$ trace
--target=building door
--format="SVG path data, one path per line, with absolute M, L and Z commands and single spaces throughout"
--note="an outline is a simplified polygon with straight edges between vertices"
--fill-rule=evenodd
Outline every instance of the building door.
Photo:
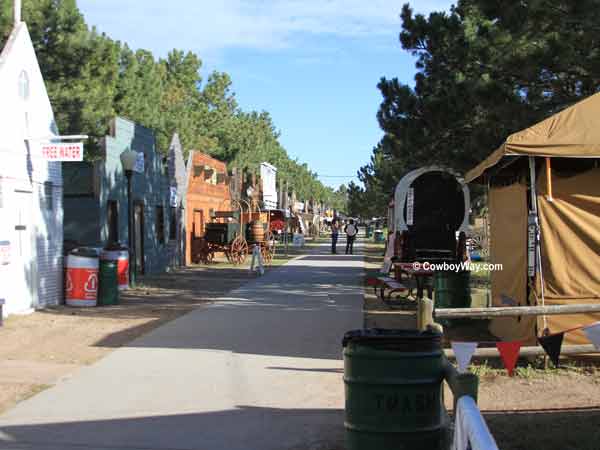
M 32 192 L 28 191 L 14 191 L 15 213 L 12 217 L 13 218 L 12 249 L 12 259 L 11 263 L 14 268 L 14 277 L 11 281 L 10 293 L 7 299 L 8 307 L 8 311 L 15 310 L 24 311 L 36 305 L 36 297 L 35 299 L 37 277 L 35 261 L 34 242 L 34 232 L 31 202 L 32 204 Z
M 134 218 L 135 240 L 135 269 L 137 274 L 144 274 L 144 205 L 141 203 L 136 203 L 134 206 Z
M 194 210 L 193 217 L 193 238 L 200 238 L 204 236 L 204 217 L 203 210 Z

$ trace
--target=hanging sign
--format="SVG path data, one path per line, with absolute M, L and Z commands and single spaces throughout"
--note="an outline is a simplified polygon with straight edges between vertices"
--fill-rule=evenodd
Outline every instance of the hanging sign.
M 414 188 L 409 188 L 408 190 L 406 204 L 406 211 L 407 209 L 406 218 L 406 224 L 409 225 L 413 225 L 414 223 Z
M 83 161 L 84 148 L 83 143 L 79 142 L 80 143 L 50 143 L 40 144 L 40 151 L 42 158 L 48 161 L 61 162 L 70 162 Z
M 10 241 L 0 241 L 0 265 L 6 265 L 10 264 L 11 254 L 11 246 Z
M 528 276 L 531 277 L 535 276 L 536 271 L 535 267 L 536 261 L 536 255 L 537 233 L 537 219 L 534 213 L 530 212 L 528 216 Z
M 133 171 L 139 173 L 143 173 L 145 168 L 144 164 L 145 164 L 144 152 L 138 152 L 138 153 L 135 164 L 133 168 Z
M 177 188 L 175 187 L 170 187 L 170 206 L 173 207 L 177 207 L 178 205 L 178 201 Z

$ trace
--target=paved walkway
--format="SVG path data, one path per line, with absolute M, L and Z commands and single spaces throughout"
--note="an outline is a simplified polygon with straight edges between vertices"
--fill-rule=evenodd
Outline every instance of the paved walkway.
M 343 447 L 343 397 L 341 338 L 346 330 L 361 327 L 363 256 L 328 255 L 326 245 L 317 254 L 300 257 L 235 291 L 208 307 L 199 309 L 168 324 L 116 351 L 92 366 L 82 369 L 69 379 L 19 405 L 0 417 L 0 449 L 76 450 L 85 449 L 260 450 L 335 450 Z

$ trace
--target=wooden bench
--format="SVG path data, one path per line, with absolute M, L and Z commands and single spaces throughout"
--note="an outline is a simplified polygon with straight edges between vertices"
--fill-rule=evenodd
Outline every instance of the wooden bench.
M 3 307 L 5 303 L 5 299 L 1 299 L 0 297 L 0 326 L 4 325 L 3 324 Z
M 387 295 L 387 299 L 390 299 L 392 294 L 397 292 L 401 292 L 408 291 L 407 287 L 393 278 L 384 276 L 379 276 L 381 277 L 377 277 L 378 285 L 374 287 L 376 296 L 377 294 L 377 288 L 381 289 L 379 295 L 384 302 L 386 299 L 385 291 L 388 291 Z

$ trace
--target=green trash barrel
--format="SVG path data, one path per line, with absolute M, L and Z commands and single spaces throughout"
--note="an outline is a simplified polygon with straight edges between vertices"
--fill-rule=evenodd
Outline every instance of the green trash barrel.
M 453 271 L 436 271 L 433 278 L 435 308 L 467 308 L 471 306 L 470 282 L 470 271 L 457 272 Z M 444 326 L 453 326 L 469 323 L 469 319 L 455 319 L 451 320 L 437 320 Z
M 114 260 L 104 259 L 101 257 L 99 265 L 99 275 L 98 298 L 98 305 L 102 306 L 115 305 L 119 303 L 119 296 L 118 275 L 117 268 L 118 262 Z
M 347 450 L 437 450 L 443 448 L 446 434 L 444 423 L 442 396 L 443 362 L 441 344 L 441 334 L 429 331 L 365 329 L 347 332 L 344 339 L 345 426 Z

